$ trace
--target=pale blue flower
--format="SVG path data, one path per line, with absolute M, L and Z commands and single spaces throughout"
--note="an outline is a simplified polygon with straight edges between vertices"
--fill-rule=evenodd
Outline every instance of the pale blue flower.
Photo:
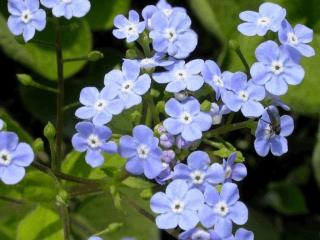
M 209 232 L 199 228 L 193 228 L 193 229 L 180 233 L 178 237 L 179 240 L 211 240 L 211 237 Z
M 8 27 L 12 34 L 17 36 L 22 34 L 26 43 L 33 38 L 35 34 L 36 30 L 41 31 L 45 28 L 46 24 L 46 13 L 43 9 L 39 9 L 40 3 L 39 5 L 39 0 L 8 0 L 8 10 L 11 15 L 9 16 L 8 21 Z
M 200 111 L 200 103 L 194 97 L 190 97 L 185 100 L 186 101 L 180 102 L 172 97 L 165 105 L 165 111 L 170 117 L 164 121 L 163 125 L 170 134 L 175 135 L 181 134 L 182 137 L 187 141 L 193 141 L 201 139 L 203 131 L 209 130 L 212 125 L 212 121 L 211 116 L 207 113 Z
M 105 87 L 100 93 L 97 88 L 93 87 L 85 87 L 80 94 L 80 103 L 84 105 L 78 109 L 75 114 L 78 118 L 85 120 L 91 120 L 96 125 L 103 125 L 109 123 L 111 120 L 113 115 L 116 115 L 122 112 L 124 108 L 124 104 L 123 101 L 117 98 L 117 93 L 114 89 Z
M 175 61 L 168 59 L 170 60 L 168 60 L 164 58 L 164 54 L 156 53 L 155 54 L 153 57 L 147 58 L 149 57 L 139 60 L 140 64 L 140 68 L 148 70 L 157 67 L 167 67 L 175 63 L 173 62 Z
M 25 167 L 30 166 L 34 159 L 34 154 L 31 146 L 25 143 L 19 143 L 18 137 L 15 133 L 11 132 L 0 132 L 0 178 L 2 182 L 8 185 L 16 184 L 22 180 L 25 175 Z
M 282 26 L 279 31 L 279 39 L 282 44 L 286 44 L 292 47 L 298 51 L 302 55 L 306 57 L 311 57 L 315 55 L 315 52 L 313 48 L 307 44 L 312 42 L 313 38 L 313 30 L 301 24 L 297 24 L 293 29 L 287 20 L 283 21 Z
M 238 30 L 243 34 L 248 36 L 252 36 L 256 35 L 263 36 L 270 30 L 276 33 L 280 29 L 282 21 L 285 19 L 286 14 L 286 10 L 278 5 L 273 3 L 263 3 L 259 8 L 259 12 L 249 11 L 245 11 L 240 14 L 240 19 L 246 22 L 238 25 Z
M 43 5 L 48 8 L 52 9 L 52 14 L 57 17 L 62 17 L 63 15 L 66 19 L 70 19 L 73 17 L 80 18 L 85 16 L 89 11 L 91 7 L 90 1 L 88 0 L 40 0 L 42 5 Z
M 252 65 L 250 72 L 254 83 L 260 85 L 264 85 L 267 91 L 274 95 L 282 95 L 286 93 L 288 89 L 288 85 L 297 85 L 301 83 L 304 77 L 305 73 L 302 67 L 296 63 L 296 59 L 294 53 L 291 48 L 284 46 L 279 46 L 273 41 L 266 41 L 258 46 L 256 50 L 256 57 L 259 62 Z
M 87 239 L 89 240 L 104 240 L 100 237 L 96 236 L 92 236 Z
M 149 179 L 153 179 L 157 177 L 163 170 L 163 166 L 161 161 L 162 153 L 161 149 L 159 147 L 159 140 L 155 137 L 152 130 L 146 126 L 142 125 L 139 125 L 133 128 L 133 136 L 128 136 L 128 135 L 120 137 L 120 142 L 119 151 L 122 157 L 128 159 L 126 165 L 126 170 L 130 173 L 137 175 L 143 174 Z
M 235 152 L 229 156 L 227 160 L 223 159 L 223 167 L 225 175 L 225 181 L 227 182 L 231 182 L 232 180 L 236 181 L 240 181 L 244 179 L 247 175 L 247 170 L 244 164 L 242 163 L 235 163 L 236 157 L 237 157 L 237 153 Z
M 156 193 L 150 200 L 150 205 L 153 212 L 160 214 L 160 215 L 156 217 L 156 223 L 159 229 L 173 229 L 178 226 L 184 230 L 189 230 L 195 227 L 198 223 L 199 219 L 197 211 L 203 207 L 204 198 L 202 193 L 198 189 L 193 189 L 189 190 L 188 184 L 181 180 L 175 180 L 167 186 L 165 193 L 161 192 Z
M 180 92 L 184 90 L 195 91 L 199 90 L 203 86 L 204 82 L 203 78 L 200 74 L 203 68 L 204 63 L 202 59 L 197 59 L 187 63 L 184 61 L 179 61 L 175 64 L 169 67 L 167 67 L 168 71 L 160 73 L 156 73 L 152 76 L 155 81 L 161 84 L 168 83 L 166 87 L 166 91 L 176 93 Z
M 114 20 L 114 24 L 117 29 L 113 30 L 113 34 L 116 38 L 121 39 L 126 39 L 128 43 L 136 41 L 139 37 L 140 34 L 144 31 L 145 27 L 145 22 L 140 22 L 140 18 L 138 13 L 132 9 L 129 13 L 129 17 L 128 20 L 125 16 L 121 15 L 116 16 Z
M 104 159 L 103 152 L 112 154 L 117 152 L 117 145 L 112 141 L 107 141 L 111 138 L 112 134 L 111 130 L 107 127 L 103 126 L 97 126 L 90 122 L 81 122 L 76 125 L 77 132 L 72 138 L 72 144 L 75 150 L 79 152 L 86 152 L 85 160 L 91 167 L 95 168 L 100 166 L 104 163 Z
M 144 74 L 140 76 L 140 65 L 138 61 L 134 60 L 125 60 L 122 67 L 122 71 L 118 70 L 114 70 L 105 75 L 104 81 L 106 88 L 111 89 L 116 92 L 118 97 L 122 100 L 126 109 L 130 108 L 141 103 L 142 100 L 141 95 L 145 94 L 150 88 L 151 84 L 151 80 L 148 74 Z

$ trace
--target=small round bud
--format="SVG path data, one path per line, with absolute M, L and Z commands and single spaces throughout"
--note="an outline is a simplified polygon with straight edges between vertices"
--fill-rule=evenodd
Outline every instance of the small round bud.
M 208 112 L 211 110 L 211 102 L 210 102 L 207 100 L 206 100 L 202 102 L 201 107 L 201 111 Z
M 137 59 L 138 57 L 137 53 L 135 49 L 128 49 L 126 52 L 126 58 L 129 59 Z
M 44 143 L 42 139 L 41 138 L 37 138 L 33 143 L 32 146 L 35 152 L 43 152 L 44 150 Z
M 91 51 L 88 55 L 88 60 L 92 62 L 94 62 L 99 61 L 99 60 L 104 58 L 104 54 L 99 51 Z
M 60 190 L 56 197 L 56 202 L 58 206 L 65 205 L 67 205 L 69 200 L 68 192 L 64 190 Z
M 18 74 L 16 75 L 18 80 L 22 85 L 27 86 L 33 86 L 34 84 L 34 82 L 31 76 L 27 74 Z
M 134 111 L 130 116 L 133 122 L 133 123 L 138 124 L 140 120 L 142 115 L 141 114 L 139 111 Z
M 160 92 L 159 91 L 155 89 L 151 89 L 151 93 L 150 94 L 151 96 L 156 98 L 160 96 Z
M 175 155 L 176 156 L 174 151 L 170 149 L 170 150 L 163 151 L 162 158 L 162 159 L 164 162 L 169 164 L 169 163 L 175 159 Z
M 56 130 L 54 126 L 51 122 L 48 122 L 46 126 L 45 127 L 43 132 L 45 137 L 49 140 L 53 140 L 55 138 L 56 134 Z
M 164 101 L 160 101 L 156 104 L 156 108 L 159 113 L 164 113 L 165 111 L 165 102 Z

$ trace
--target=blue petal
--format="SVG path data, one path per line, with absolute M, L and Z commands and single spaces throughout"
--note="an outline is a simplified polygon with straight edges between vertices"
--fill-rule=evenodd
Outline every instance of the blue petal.
M 232 183 L 226 183 L 224 184 L 223 185 L 220 194 L 221 199 L 229 205 L 233 205 L 238 199 L 239 201 L 240 196 L 239 195 L 239 190 L 236 184 Z
M 158 213 L 165 213 L 171 210 L 171 203 L 167 197 L 163 192 L 159 192 L 155 194 L 154 194 L 151 199 L 150 202 L 150 206 L 153 212 Z
M 188 156 L 187 161 L 189 168 L 193 170 L 205 170 L 207 169 L 209 164 L 210 164 L 210 160 L 209 156 L 206 152 L 200 151 L 197 151 L 193 152 Z
M 17 36 L 22 34 L 24 29 L 24 25 L 21 22 L 20 17 L 12 16 L 13 15 L 9 16 L 7 26 L 8 24 L 8 27 L 12 34 L 16 35 Z
M 128 159 L 127 163 L 126 164 L 126 170 L 130 173 L 137 175 L 140 175 L 144 173 L 143 164 L 141 160 L 139 158 L 136 157 Z
M 209 228 L 213 227 L 215 224 L 217 219 L 215 213 L 214 215 L 213 209 L 212 209 L 206 205 L 204 205 L 204 207 L 199 211 L 198 215 L 201 223 L 204 227 Z
M 241 23 L 237 28 L 239 32 L 243 34 L 244 35 L 249 36 L 253 36 L 257 34 L 257 29 L 258 27 L 256 23 Z
M 188 141 L 193 141 L 201 139 L 202 135 L 201 129 L 197 123 L 190 123 L 192 124 L 185 125 L 185 126 L 182 131 L 182 134 L 181 134 L 184 139 Z
M 239 228 L 235 234 L 235 240 L 254 240 L 254 236 L 253 232 L 246 230 L 247 229 L 240 228 L 240 230 Z
M 242 106 L 241 111 L 245 117 L 257 117 L 261 116 L 264 111 L 264 108 L 262 104 L 258 102 L 252 101 L 246 101 Z
M 130 23 L 126 17 L 122 15 L 117 15 L 114 20 L 114 24 L 116 27 L 122 29 L 120 28 L 124 28 L 130 24 Z
M 34 153 L 32 149 L 29 144 L 23 143 L 19 143 L 17 147 L 13 153 L 12 152 L 12 157 L 14 164 L 22 167 L 26 167 L 30 165 L 34 159 Z
M 271 151 L 274 156 L 280 156 L 284 154 L 285 153 L 287 153 L 288 149 L 288 143 L 286 138 L 282 136 L 274 136 L 270 141 L 271 147 Z
M 185 82 L 180 80 L 176 80 L 171 82 L 167 85 L 166 90 L 166 91 L 174 93 L 177 93 L 186 89 L 187 86 Z
M 162 214 L 157 217 L 156 218 L 156 224 L 159 229 L 174 229 L 178 224 L 178 215 L 175 214 L 171 212 L 167 212 L 169 213 Z
M 72 5 L 71 4 L 72 12 L 74 17 L 80 18 L 86 15 L 89 11 L 91 7 L 91 5 L 89 1 L 87 0 L 81 0 L 79 1 L 74 1 Z
M 208 186 L 205 190 L 204 195 L 206 204 L 207 204 L 212 207 L 218 202 L 219 202 L 220 198 L 220 196 L 216 188 L 212 186 Z
M 178 224 L 181 229 L 185 230 L 189 230 L 193 228 L 198 224 L 199 220 L 197 213 L 195 211 L 185 210 L 180 214 Z
M 175 135 L 176 135 L 182 132 L 183 131 L 183 127 L 182 123 L 178 120 L 173 118 L 170 118 L 166 119 L 163 123 L 163 124 L 165 128 L 170 134 Z
M 121 156 L 125 158 L 130 158 L 136 155 L 137 153 L 137 146 L 133 137 L 129 136 L 123 136 L 120 138 L 120 142 L 119 151 Z
M 139 18 L 140 18 L 138 13 L 136 11 L 132 10 L 130 10 L 129 13 L 129 21 L 133 23 L 138 24 L 139 22 Z
M 29 23 L 30 24 L 25 25 L 23 32 L 23 37 L 25 41 L 26 42 L 27 42 L 33 38 L 35 34 L 35 27 L 33 26 Z
M 201 131 L 206 131 L 210 129 L 212 125 L 212 119 L 210 115 L 207 113 L 201 112 L 195 117 L 194 117 L 193 121 L 198 125 Z
M 11 132 L 0 132 L 0 150 L 7 149 L 5 150 L 11 151 L 15 150 L 18 144 L 19 138 L 18 140 L 18 136 L 15 133 Z
M 190 209 L 196 211 L 201 209 L 204 205 L 204 197 L 201 191 L 197 189 L 192 189 L 188 191 L 189 192 L 185 195 L 184 204 L 185 202 L 185 207 L 186 209 Z
M 166 189 L 166 194 L 168 198 L 172 201 L 178 200 L 177 199 L 182 201 L 187 193 L 189 188 L 188 184 L 185 181 L 181 180 L 177 179 L 179 180 L 175 180 L 168 185 Z
M 272 63 L 272 61 L 277 60 L 280 53 L 280 50 L 277 44 L 273 41 L 270 41 L 270 40 L 260 44 L 257 48 L 255 53 L 256 57 L 260 62 L 267 63 Z
M 162 164 L 160 160 L 161 159 L 156 159 L 152 158 L 151 160 L 150 158 L 145 161 L 144 162 L 144 175 L 149 179 L 153 179 L 155 178 L 162 172 L 163 168 Z
M 207 173 L 206 177 L 208 182 L 212 184 L 218 184 L 223 182 L 224 180 L 224 175 L 225 177 L 224 171 L 221 165 L 217 163 L 215 163 L 211 165 L 207 172 Z
M 233 222 L 237 224 L 238 225 L 242 225 L 246 223 L 248 219 L 248 210 L 246 206 L 241 202 L 239 201 L 235 203 L 230 209 L 229 215 Z
M 127 80 L 135 81 L 138 77 L 140 73 L 140 65 L 138 61 L 134 60 L 124 60 L 123 64 L 122 69 L 124 75 Z
M 106 143 L 101 146 L 101 150 L 110 154 L 113 154 L 118 152 L 118 148 L 116 143 L 112 141 L 110 141 Z
M 183 111 L 182 104 L 174 98 L 171 98 L 165 105 L 165 112 L 170 116 L 175 118 L 179 118 L 181 115 Z
M 286 137 L 292 134 L 292 133 L 294 129 L 294 122 L 292 117 L 287 115 L 283 115 L 285 116 L 281 116 L 280 121 L 281 132 L 280 135 Z
M 3 168 L 3 172 L 1 178 L 1 179 L 4 183 L 8 185 L 12 185 L 17 183 L 21 181 L 25 175 L 25 169 L 22 167 L 12 164 L 5 167 Z
M 274 75 L 271 80 L 267 82 L 265 86 L 267 91 L 271 93 L 272 94 L 279 96 L 279 95 L 283 95 L 287 92 L 288 88 L 288 86 L 286 82 L 282 77 Z
M 151 81 L 151 80 L 148 74 L 143 74 L 145 75 L 140 76 L 136 82 L 134 87 L 134 91 L 139 95 L 143 95 L 144 94 L 150 89 Z
M 263 137 L 258 137 L 260 138 L 256 138 L 254 144 L 255 149 L 258 155 L 263 157 L 267 156 L 268 153 L 270 149 L 270 145 L 268 140 Z

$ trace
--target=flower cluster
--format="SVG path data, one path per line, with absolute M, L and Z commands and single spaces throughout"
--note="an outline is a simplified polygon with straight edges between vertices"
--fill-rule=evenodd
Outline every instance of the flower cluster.
M 16 184 L 22 180 L 25 175 L 25 168 L 31 165 L 34 159 L 34 153 L 30 145 L 23 142 L 19 142 L 19 139 L 16 133 L 4 130 L 0 130 L 0 177 L 1 181 L 5 184 L 10 185 Z M 0 119 L 0 129 L 2 129 L 5 123 Z
M 293 131 L 293 119 L 287 115 L 280 116 L 280 110 L 287 111 L 290 109 L 279 98 L 288 91 L 288 85 L 299 85 L 304 77 L 304 71 L 300 64 L 301 56 L 310 57 L 314 55 L 313 49 L 308 45 L 312 40 L 313 31 L 302 24 L 292 28 L 286 18 L 286 10 L 276 4 L 265 3 L 260 6 L 259 12 L 247 11 L 240 14 L 240 18 L 246 22 L 239 25 L 239 31 L 248 36 L 263 36 L 270 30 L 278 35 L 279 41 L 265 41 L 258 46 L 255 53 L 257 60 L 246 73 L 222 71 L 213 60 L 185 60 L 195 50 L 198 41 L 197 35 L 191 28 L 191 20 L 184 8 L 173 7 L 164 0 L 160 0 L 158 4 L 145 7 L 140 16 L 136 11 L 131 10 L 128 17 L 121 15 L 115 17 L 113 35 L 119 39 L 126 39 L 130 47 L 120 69 L 113 70 L 106 74 L 104 80 L 104 88 L 100 91 L 93 87 L 87 87 L 82 90 L 80 96 L 81 107 L 76 111 L 76 116 L 84 121 L 75 125 L 78 133 L 74 135 L 72 142 L 75 149 L 86 153 L 86 161 L 93 167 L 101 166 L 104 161 L 102 153 L 118 153 L 127 160 L 125 167 L 126 171 L 134 175 L 143 176 L 166 187 L 164 192 L 155 193 L 151 199 L 150 204 L 152 211 L 157 214 L 156 223 L 159 229 L 173 229 L 177 227 L 184 231 L 179 235 L 179 239 L 221 239 L 253 240 L 253 233 L 242 228 L 235 230 L 233 225 L 244 225 L 248 219 L 248 210 L 245 204 L 240 201 L 239 191 L 236 182 L 243 180 L 247 174 L 246 166 L 238 160 L 236 151 L 220 162 L 205 151 L 197 150 L 200 145 L 209 142 L 216 125 L 223 127 L 223 115 L 240 112 L 249 122 L 258 121 L 254 148 L 260 156 L 266 156 L 270 150 L 273 155 L 279 156 L 287 152 L 288 144 L 286 139 Z M 118 145 L 111 141 L 112 131 L 105 125 L 110 123 L 114 116 L 130 109 L 147 108 L 152 112 L 155 124 L 142 120 L 147 116 L 142 116 L 139 122 L 133 129 L 131 135 L 124 135 L 119 137 Z M 155 109 L 153 102 L 157 97 L 151 94 L 156 91 L 164 101 L 161 108 Z M 204 88 L 211 90 L 209 99 L 203 99 L 201 93 Z
M 43 31 L 46 25 L 46 19 L 47 13 L 40 7 L 40 3 L 44 7 L 51 9 L 53 16 L 58 17 L 65 17 L 66 19 L 70 19 L 74 17 L 80 18 L 86 15 L 89 11 L 91 7 L 89 0 L 8 0 L 8 10 L 11 15 L 8 19 L 8 27 L 12 34 L 17 36 L 22 34 L 25 41 L 26 42 L 30 40 L 34 37 L 36 31 Z

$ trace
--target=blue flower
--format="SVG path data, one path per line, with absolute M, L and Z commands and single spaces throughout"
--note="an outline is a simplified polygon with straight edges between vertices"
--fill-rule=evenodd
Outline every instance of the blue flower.
M 41 4 L 48 8 L 52 9 L 52 14 L 57 17 L 61 17 L 63 16 L 67 19 L 72 19 L 70 18 L 75 17 L 80 18 L 85 16 L 89 11 L 91 7 L 90 1 L 86 0 L 40 0 Z
M 222 236 L 226 236 L 231 232 L 232 226 L 232 222 L 238 225 L 242 225 L 246 223 L 248 219 L 248 209 L 243 203 L 239 201 L 239 191 L 237 185 L 233 183 L 226 183 L 222 185 L 220 194 L 215 187 L 208 186 L 204 194 L 206 204 L 199 212 L 200 223 L 207 228 L 215 226 L 215 230 Z
M 240 181 L 244 179 L 247 175 L 247 170 L 244 164 L 240 163 L 235 163 L 236 157 L 237 157 L 237 153 L 235 152 L 229 156 L 227 160 L 223 159 L 223 167 L 225 175 L 225 181 L 227 182 L 231 182 L 232 180 L 236 181 Z
M 211 238 L 210 233 L 202 229 L 198 228 L 193 228 L 193 229 L 180 233 L 178 237 L 179 240 L 211 240 Z
M 122 100 L 126 109 L 130 108 L 133 106 L 140 104 L 142 100 L 141 95 L 145 94 L 150 88 L 151 84 L 151 80 L 148 74 L 144 74 L 140 76 L 140 65 L 138 61 L 132 60 L 125 60 L 122 67 L 122 71 L 118 70 L 114 70 L 105 75 L 104 83 L 107 88 L 111 89 L 116 92 L 118 97 Z
M 268 41 L 259 45 L 256 51 L 256 57 L 259 62 L 253 64 L 250 71 L 253 79 L 253 82 L 259 85 L 264 85 L 267 91 L 274 95 L 282 95 L 286 93 L 288 89 L 288 84 L 292 85 L 296 85 L 300 84 L 304 77 L 305 72 L 301 66 L 297 64 L 292 49 L 285 46 L 280 47 L 273 41 Z
M 154 57 L 146 58 L 139 60 L 141 69 L 145 69 L 148 70 L 157 67 L 167 67 L 175 63 L 174 62 L 173 60 L 168 60 L 164 59 L 164 55 L 159 53 L 155 53 Z
M 217 64 L 213 61 L 211 60 L 207 60 L 202 71 L 202 75 L 204 79 L 204 81 L 214 89 L 216 96 L 216 100 L 219 100 L 221 93 L 225 90 L 226 80 L 230 78 L 232 74 L 231 72 L 227 72 L 221 73 L 221 71 Z
M 195 189 L 189 190 L 188 184 L 181 180 L 175 180 L 168 185 L 165 193 L 161 192 L 156 193 L 151 199 L 150 204 L 152 211 L 161 214 L 156 217 L 156 223 L 159 229 L 172 229 L 178 226 L 184 230 L 189 230 L 193 228 L 198 224 L 199 220 L 197 211 L 203 207 L 204 200 L 203 195 L 199 190 Z
M 179 150 L 184 149 L 184 150 L 190 148 L 195 145 L 196 145 L 198 141 L 188 141 L 184 139 L 181 135 L 178 135 L 175 140 L 176 140 L 175 142 L 176 146 Z
M 259 8 L 259 12 L 249 11 L 245 11 L 240 14 L 240 19 L 246 22 L 239 25 L 238 30 L 243 34 L 248 36 L 252 36 L 256 35 L 263 36 L 270 30 L 276 33 L 280 29 L 282 21 L 285 19 L 286 14 L 286 10 L 278 5 L 273 3 L 263 3 Z
M 34 154 L 29 144 L 23 143 L 19 143 L 18 137 L 15 133 L 11 132 L 0 132 L 0 178 L 4 183 L 8 185 L 12 185 L 17 183 L 21 181 L 25 175 L 25 167 L 27 167 L 33 162 L 34 158 Z
M 100 94 L 96 87 L 87 87 L 81 90 L 80 97 L 80 102 L 85 106 L 78 108 L 75 114 L 79 118 L 85 120 L 91 120 L 96 125 L 103 125 L 109 123 L 111 120 L 113 115 L 119 114 L 123 111 L 124 107 L 122 100 L 116 98 L 117 96 L 117 92 L 110 88 L 104 87 Z
M 243 228 L 241 228 L 236 231 L 234 240 L 254 240 L 254 236 L 253 232 L 247 230 Z
M 119 151 L 122 157 L 127 158 L 126 169 L 128 172 L 133 174 L 138 175 L 144 174 L 148 179 L 153 179 L 159 175 L 163 171 L 163 166 L 161 161 L 162 153 L 161 149 L 159 147 L 159 141 L 154 135 L 152 130 L 146 126 L 142 125 L 139 125 L 133 128 L 133 136 L 122 136 L 120 139 L 120 146 Z
M 229 114 L 231 112 L 223 103 L 220 107 L 217 103 L 212 103 L 211 106 L 209 113 L 211 115 L 212 119 L 213 125 L 219 125 L 221 123 L 223 115 Z
M 96 236 L 92 236 L 87 239 L 89 240 L 104 240 L 100 237 Z
M 293 118 L 287 115 L 284 115 L 280 117 L 277 108 L 272 106 L 267 108 L 267 109 L 262 116 L 258 123 L 254 145 L 256 151 L 260 156 L 265 157 L 271 149 L 272 154 L 276 156 L 280 156 L 288 151 L 288 145 L 287 141 L 285 137 L 286 137 L 292 134 L 294 127 Z
M 222 95 L 222 100 L 231 111 L 237 112 L 240 110 L 245 117 L 257 117 L 261 116 L 264 110 L 263 105 L 258 101 L 262 101 L 265 97 L 265 89 L 262 87 L 251 83 L 253 82 L 247 82 L 247 75 L 241 72 L 237 72 L 232 75 L 228 88 L 228 90 L 224 91 Z
M 8 0 L 8 10 L 11 15 L 9 16 L 8 21 L 8 27 L 12 34 L 17 36 L 22 34 L 25 41 L 26 42 L 30 40 L 34 37 L 36 30 L 41 31 L 45 28 L 46 24 L 46 14 L 44 10 L 39 8 L 39 0 Z
M 76 124 L 76 128 L 77 132 L 72 138 L 72 144 L 75 150 L 81 152 L 86 152 L 85 161 L 93 168 L 101 166 L 104 162 L 103 153 L 117 153 L 117 146 L 113 141 L 107 141 L 111 138 L 112 134 L 111 130 L 107 127 L 103 126 L 96 126 L 90 122 L 81 122 Z
M 204 191 L 207 186 L 212 185 L 216 185 L 220 183 L 224 182 L 224 172 L 222 167 L 219 163 L 214 163 L 210 165 L 211 161 L 208 154 L 202 151 L 195 151 L 190 154 L 187 159 L 187 165 L 182 163 L 178 164 L 174 167 L 173 179 L 181 179 L 186 181 L 190 187 L 194 187 Z
M 161 12 L 157 12 L 153 15 L 151 19 L 151 23 L 152 29 L 149 35 L 153 42 L 153 47 L 157 52 L 166 53 L 178 59 L 186 58 L 192 51 L 196 48 L 198 40 L 197 35 L 194 31 L 190 29 L 191 23 L 191 19 L 187 14 L 180 11 L 175 12 L 177 13 L 171 15 L 169 18 Z
M 193 141 L 201 139 L 203 131 L 209 130 L 212 124 L 212 120 L 210 114 L 206 113 L 200 111 L 200 103 L 193 97 L 189 97 L 184 101 L 180 103 L 177 99 L 172 98 L 166 103 L 165 108 L 166 113 L 171 117 L 166 119 L 163 124 L 166 129 L 170 134 L 175 135 L 181 134 L 184 139 L 188 141 Z
M 129 19 L 122 15 L 118 15 L 114 20 L 114 24 L 118 29 L 113 30 L 113 34 L 116 38 L 121 39 L 126 39 L 128 43 L 136 41 L 139 37 L 139 36 L 145 29 L 145 22 L 140 22 L 140 18 L 138 13 L 136 11 L 132 10 L 129 13 Z
M 169 70 L 168 72 L 156 73 L 152 76 L 155 81 L 159 83 L 170 83 L 166 87 L 166 91 L 176 93 L 180 92 L 184 90 L 195 91 L 199 90 L 203 86 L 204 82 L 203 78 L 200 74 L 203 68 L 204 63 L 203 60 L 197 59 L 199 60 L 194 60 L 187 63 L 184 61 L 179 61 L 175 64 L 166 68 Z
M 297 50 L 301 54 L 306 57 L 311 57 L 315 55 L 315 52 L 313 48 L 306 44 L 312 42 L 313 38 L 313 30 L 303 25 L 299 24 L 296 25 L 293 29 L 287 20 L 283 21 L 282 26 L 279 31 L 279 39 L 282 44 L 286 44 L 289 45 Z
M 173 7 L 165 0 L 160 0 L 157 4 L 156 6 L 152 5 L 149 5 L 144 8 L 142 12 L 142 15 L 147 24 L 147 26 L 149 30 L 152 29 L 151 20 L 152 17 L 155 13 L 160 11 L 161 12 L 169 18 L 174 12 L 180 11 L 184 13 L 186 13 L 186 11 L 184 8 L 180 7 Z

